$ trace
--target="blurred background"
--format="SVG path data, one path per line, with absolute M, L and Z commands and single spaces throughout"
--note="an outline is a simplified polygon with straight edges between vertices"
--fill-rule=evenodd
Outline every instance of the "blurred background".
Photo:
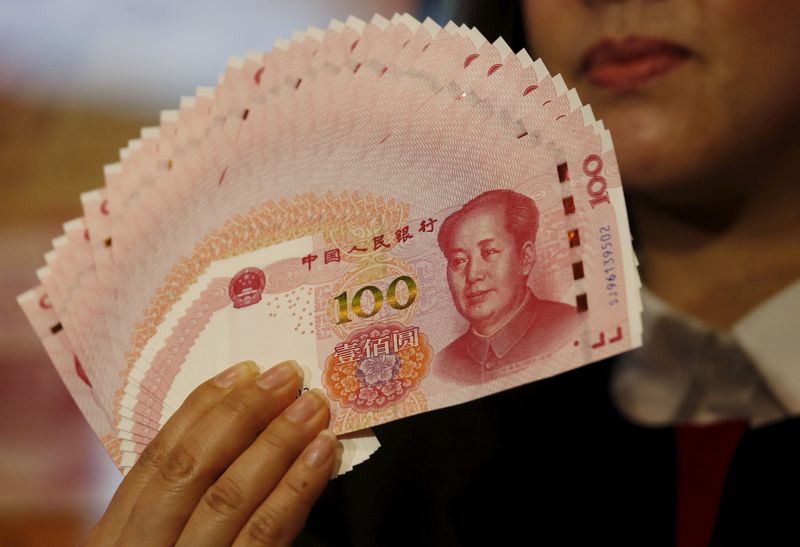
M 324 28 L 332 17 L 344 20 L 350 13 L 368 21 L 373 13 L 409 12 L 420 18 L 430 14 L 442 24 L 448 3 L 419 0 L 250 0 L 157 2 L 141 0 L 0 0 L 0 176 L 3 184 L 0 211 L 0 291 L 1 353 L 0 362 L 0 547 L 75 545 L 98 519 L 116 489 L 120 475 L 76 407 L 16 303 L 15 296 L 36 284 L 35 269 L 45 264 L 42 257 L 61 230 L 62 223 L 81 214 L 79 194 L 103 184 L 102 165 L 118 161 L 118 151 L 145 126 L 157 125 L 159 110 L 177 108 L 180 95 L 193 95 L 197 86 L 214 84 L 230 56 L 243 55 L 247 49 L 269 50 L 274 40 L 313 25 Z

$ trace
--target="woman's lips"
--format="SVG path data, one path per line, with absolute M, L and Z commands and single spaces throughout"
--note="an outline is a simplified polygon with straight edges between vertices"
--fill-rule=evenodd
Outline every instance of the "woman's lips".
M 589 49 L 584 58 L 582 69 L 593 84 L 617 90 L 628 90 L 633 89 L 679 66 L 691 56 L 691 51 L 684 47 L 663 40 L 635 37 L 629 37 L 622 40 L 604 40 Z

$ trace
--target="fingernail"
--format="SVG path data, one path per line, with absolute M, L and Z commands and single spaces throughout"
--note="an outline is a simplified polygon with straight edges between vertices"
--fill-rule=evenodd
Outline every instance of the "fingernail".
M 258 367 L 253 361 L 246 361 L 237 364 L 225 370 L 214 377 L 213 381 L 218 387 L 225 388 L 230 388 L 242 381 L 251 377 L 259 371 Z
M 319 434 L 305 450 L 304 459 L 305 465 L 311 468 L 316 468 L 322 466 L 332 455 L 336 447 L 337 442 L 335 436 L 331 431 L 326 429 Z
M 326 399 L 318 393 L 313 393 L 317 390 L 312 390 L 302 395 L 292 403 L 286 412 L 286 416 L 288 420 L 295 423 L 299 423 L 307 421 L 314 417 L 319 409 L 325 404 Z
M 302 373 L 298 364 L 294 361 L 286 361 L 269 369 L 258 377 L 255 382 L 261 388 L 267 390 L 275 390 L 286 385 L 290 381 L 294 379 L 302 378 Z

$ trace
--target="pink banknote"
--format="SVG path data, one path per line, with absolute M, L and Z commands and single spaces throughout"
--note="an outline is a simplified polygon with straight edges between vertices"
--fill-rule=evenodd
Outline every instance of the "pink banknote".
M 639 281 L 611 135 L 572 90 L 524 51 L 514 53 L 502 39 L 490 43 L 475 29 L 397 15 L 363 22 L 352 18 L 277 41 L 273 51 L 231 60 L 215 88 L 201 88 L 120 150 L 120 162 L 105 167 L 106 187 L 81 195 L 85 218 L 67 224 L 38 273 L 42 286 L 34 293 L 51 305 L 50 315 L 33 314 L 33 295 L 19 300 L 49 348 L 60 372 L 81 369 L 83 407 L 101 409 L 110 428 L 93 416 L 93 424 L 123 470 L 130 469 L 146 445 L 198 384 L 232 363 L 247 359 L 266 365 L 292 358 L 304 365 L 306 388 L 318 387 L 331 399 L 334 431 L 347 435 L 351 467 L 379 446 L 367 427 L 463 402 L 546 377 L 625 351 L 641 344 Z M 49 324 L 58 324 L 59 337 L 48 334 Z
M 224 363 L 250 358 L 269 363 L 294 358 L 305 366 L 307 387 L 321 387 L 331 399 L 336 433 L 345 433 L 428 410 L 444 407 L 539 379 L 630 349 L 640 343 L 637 284 L 626 224 L 620 222 L 621 188 L 610 186 L 605 176 L 616 168 L 600 155 L 585 157 L 577 172 L 553 164 L 552 176 L 513 188 L 486 190 L 444 209 L 413 208 L 401 201 L 383 201 L 383 213 L 362 221 L 338 217 L 338 209 L 346 209 L 351 196 L 304 198 L 303 208 L 317 200 L 328 207 L 333 218 L 259 250 L 212 262 L 199 278 L 190 282 L 142 349 L 135 367 L 145 371 L 142 385 L 165 402 L 179 403 L 188 393 L 199 370 L 210 376 Z M 152 399 L 138 408 L 146 415 L 159 407 Z M 229 237 L 235 241 L 237 226 L 231 225 Z M 370 211 L 368 202 L 353 208 Z M 162 422 L 169 412 L 154 414 Z

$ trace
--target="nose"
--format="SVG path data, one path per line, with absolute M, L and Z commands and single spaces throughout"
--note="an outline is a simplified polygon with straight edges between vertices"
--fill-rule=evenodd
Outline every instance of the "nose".
M 469 284 L 473 284 L 484 279 L 485 277 L 485 269 L 480 260 L 469 260 L 466 266 L 466 270 L 465 274 L 467 283 Z

